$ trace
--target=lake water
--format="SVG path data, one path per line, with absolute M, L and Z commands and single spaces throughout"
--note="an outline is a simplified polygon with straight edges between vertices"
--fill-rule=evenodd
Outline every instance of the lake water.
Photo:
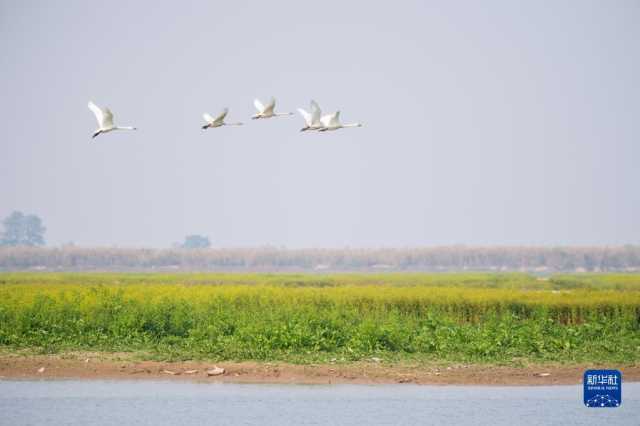
M 623 405 L 618 408 L 587 408 L 582 404 L 582 386 L 524 387 L 510 387 L 386 385 L 265 385 L 182 383 L 162 381 L 0 381 L 0 425 L 203 425 L 207 424 L 280 425 L 314 425 L 318 424 L 371 425 L 451 424 L 464 425 L 640 425 L 640 383 L 623 384 Z

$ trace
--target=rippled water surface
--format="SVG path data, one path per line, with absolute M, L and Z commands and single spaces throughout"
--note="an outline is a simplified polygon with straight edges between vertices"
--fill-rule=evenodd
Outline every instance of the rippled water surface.
M 357 425 L 440 424 L 473 425 L 555 424 L 560 425 L 640 425 L 640 383 L 623 384 L 623 405 L 618 408 L 587 408 L 582 405 L 582 386 L 524 387 L 472 387 L 397 385 L 364 386 L 360 385 L 257 385 L 181 383 L 161 381 L 0 381 L 0 425 L 196 425 L 213 424 L 300 425 L 333 424 Z

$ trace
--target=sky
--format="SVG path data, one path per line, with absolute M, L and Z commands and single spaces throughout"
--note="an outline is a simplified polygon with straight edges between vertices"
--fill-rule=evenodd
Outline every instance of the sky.
M 85 246 L 168 247 L 190 234 L 208 235 L 214 247 L 403 247 L 449 245 L 612 245 L 640 243 L 640 47 L 640 1 L 436 1 L 352 2 L 240 1 L 164 2 L 0 1 L 0 218 L 16 210 L 39 215 L 47 228 L 48 245 L 72 243 Z M 291 112 L 315 99 L 325 112 L 340 110 L 343 123 L 360 122 L 365 126 L 323 133 L 299 132 L 304 123 L 299 115 L 252 121 L 253 99 L 276 97 L 276 110 Z M 116 124 L 137 126 L 137 132 L 114 132 L 90 139 L 98 124 L 86 105 L 89 100 L 113 110 Z M 216 113 L 228 106 L 228 121 L 244 121 L 245 126 L 202 130 L 202 112 Z

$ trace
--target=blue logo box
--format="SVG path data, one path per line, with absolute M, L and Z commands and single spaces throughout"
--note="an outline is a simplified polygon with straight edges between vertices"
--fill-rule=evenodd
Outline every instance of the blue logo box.
M 620 371 L 616 370 L 586 370 L 583 378 L 584 390 L 584 406 L 597 408 L 608 407 L 619 407 L 622 402 L 621 394 L 622 384 L 622 376 Z

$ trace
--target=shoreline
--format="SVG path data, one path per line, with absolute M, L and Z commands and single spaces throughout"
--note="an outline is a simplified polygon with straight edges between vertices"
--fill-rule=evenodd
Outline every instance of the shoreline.
M 363 361 L 353 363 L 295 364 L 283 362 L 226 362 L 189 361 L 169 362 L 136 359 L 130 354 L 80 353 L 48 355 L 0 354 L 0 380 L 50 380 L 55 379 L 104 380 L 171 380 L 212 383 L 281 384 L 396 384 L 490 386 L 581 385 L 585 370 L 597 368 L 616 368 L 616 366 L 595 364 L 533 364 L 521 367 L 497 365 L 450 363 L 394 363 Z M 624 382 L 640 382 L 640 363 L 617 368 L 622 372 Z M 224 368 L 224 373 L 209 376 L 206 372 L 221 373 L 211 369 Z

